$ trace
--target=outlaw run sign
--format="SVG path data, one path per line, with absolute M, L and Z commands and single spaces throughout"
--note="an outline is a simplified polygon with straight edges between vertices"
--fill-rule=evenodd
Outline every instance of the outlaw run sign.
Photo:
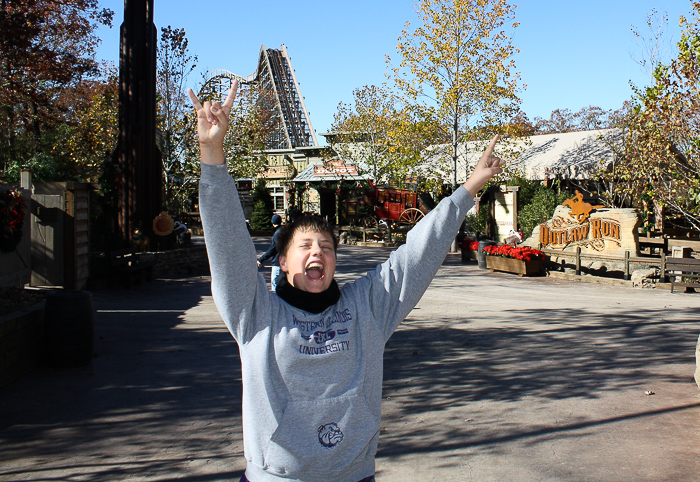
M 593 205 L 584 201 L 581 193 L 577 190 L 575 196 L 556 208 L 553 218 L 534 229 L 532 235 L 524 244 L 531 245 L 537 244 L 539 248 L 558 249 L 565 251 L 573 251 L 577 248 L 581 248 L 582 252 L 617 255 L 622 255 L 626 251 L 638 255 L 638 227 L 640 222 L 638 214 L 635 209 L 609 209 L 599 205 Z

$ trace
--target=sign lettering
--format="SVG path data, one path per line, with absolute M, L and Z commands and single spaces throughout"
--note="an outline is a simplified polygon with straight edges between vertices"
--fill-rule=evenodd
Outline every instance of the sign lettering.
M 329 165 L 317 166 L 314 167 L 314 174 L 317 176 L 348 175 L 358 175 L 357 166 L 343 164 L 341 161 L 336 163 L 330 163 Z
M 583 195 L 577 190 L 574 198 L 565 200 L 562 204 L 570 208 L 569 215 L 556 216 L 546 223 L 540 224 L 539 241 L 543 247 L 562 248 L 581 246 L 602 252 L 606 247 L 606 242 L 612 242 L 621 245 L 621 226 L 619 220 L 599 217 L 590 218 L 591 212 L 604 206 L 596 206 L 583 202 Z

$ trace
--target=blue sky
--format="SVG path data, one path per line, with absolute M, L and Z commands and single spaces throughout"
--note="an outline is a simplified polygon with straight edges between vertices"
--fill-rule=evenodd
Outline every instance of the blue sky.
M 386 53 L 398 61 L 395 46 L 406 21 L 416 22 L 413 0 L 355 0 L 351 2 L 332 2 L 316 0 L 268 0 L 262 3 L 234 0 L 154 0 L 155 27 L 185 28 L 191 53 L 199 57 L 197 71 L 191 75 L 189 84 L 196 90 L 201 82 L 201 73 L 224 68 L 242 76 L 254 73 L 261 44 L 270 49 L 286 44 L 314 128 L 318 134 L 329 130 L 339 102 L 351 102 L 353 89 L 385 81 Z M 654 8 L 669 15 L 668 33 L 675 43 L 679 37 L 678 16 L 691 14 L 690 0 L 589 0 L 585 2 L 566 0 L 524 0 L 517 4 L 516 19 L 521 24 L 515 31 L 513 44 L 522 51 L 515 58 L 517 67 L 527 88 L 522 94 L 522 109 L 531 119 L 537 116 L 547 118 L 553 110 L 567 108 L 573 111 L 589 106 L 617 109 L 631 96 L 630 80 L 637 85 L 647 85 L 647 75 L 631 58 L 640 52 L 631 31 L 632 25 L 645 32 L 646 17 Z M 97 31 L 103 42 L 97 58 L 118 62 L 119 44 L 119 26 L 123 20 L 123 0 L 103 0 L 100 4 L 115 11 L 114 28 Z

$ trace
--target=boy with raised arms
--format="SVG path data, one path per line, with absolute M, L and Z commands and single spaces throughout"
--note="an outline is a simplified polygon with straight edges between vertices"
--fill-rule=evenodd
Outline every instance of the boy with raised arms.
M 197 112 L 199 141 L 201 153 L 200 208 L 211 269 L 213 298 L 224 321 L 239 346 L 242 369 L 244 453 L 248 463 L 242 481 L 373 482 L 380 425 L 384 347 L 390 336 L 421 298 L 441 264 L 475 196 L 494 174 L 501 173 L 501 160 L 492 154 L 499 136 L 495 136 L 467 181 L 434 209 L 408 233 L 406 244 L 391 253 L 388 260 L 366 275 L 340 288 L 334 279 L 337 243 L 332 229 L 321 218 L 304 216 L 281 231 L 278 248 L 280 266 L 284 274 L 275 293 L 268 290 L 263 276 L 257 272 L 255 248 L 248 233 L 233 179 L 229 176 L 222 145 L 237 88 L 235 81 L 224 103 L 206 101 L 203 106 L 190 89 L 189 94 Z

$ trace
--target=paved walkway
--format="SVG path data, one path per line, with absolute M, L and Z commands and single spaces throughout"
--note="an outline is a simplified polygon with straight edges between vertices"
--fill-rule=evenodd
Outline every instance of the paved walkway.
M 450 255 L 421 302 L 391 339 L 386 349 L 382 433 L 377 461 L 379 482 L 434 481 L 700 481 L 700 396 L 693 380 L 695 343 L 700 332 L 700 295 L 572 282 L 547 278 L 524 278 L 479 270 L 475 264 L 462 266 L 457 255 Z M 95 291 L 96 356 L 91 367 L 66 370 L 42 369 L 0 390 L 0 481 L 40 480 L 85 481 L 237 481 L 245 467 L 242 455 L 240 369 L 236 345 L 221 322 L 212 301 L 207 277 L 176 280 L 158 280 L 134 290 Z M 339 282 L 366 271 L 388 256 L 388 248 L 340 247 Z

